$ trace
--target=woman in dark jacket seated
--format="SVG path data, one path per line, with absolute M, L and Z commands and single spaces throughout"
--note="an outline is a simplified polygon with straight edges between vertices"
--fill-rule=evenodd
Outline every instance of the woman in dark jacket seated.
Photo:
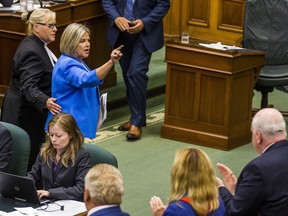
M 90 167 L 90 156 L 88 151 L 83 148 L 84 137 L 80 131 L 73 116 L 65 113 L 60 113 L 54 116 L 53 116 L 48 125 L 48 135 L 49 137 L 41 149 L 36 161 L 28 175 L 34 179 L 38 190 L 37 191 L 39 198 L 46 197 L 56 199 L 69 199 L 83 201 L 84 189 L 84 178 Z

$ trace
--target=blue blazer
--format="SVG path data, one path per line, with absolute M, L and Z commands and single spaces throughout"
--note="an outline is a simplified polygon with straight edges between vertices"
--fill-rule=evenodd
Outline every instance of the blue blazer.
M 114 206 L 116 207 L 111 207 L 103 209 L 93 213 L 91 216 L 129 216 L 129 214 L 122 211 L 120 207 L 118 206 Z
M 225 203 L 228 216 L 244 215 L 255 216 L 253 215 L 262 216 L 288 216 L 288 188 L 287 184 L 288 180 L 288 143 L 286 139 L 281 141 L 277 142 L 271 146 L 260 156 L 256 158 L 246 165 L 246 166 L 242 171 L 238 179 L 236 187 L 235 196 L 234 196 L 224 187 L 219 188 L 220 195 Z
M 174 202 L 168 205 L 168 206 L 165 211 L 164 210 L 163 216 L 184 216 L 197 216 L 197 215 L 192 206 L 188 203 L 184 201 L 180 200 L 181 201 Z M 225 207 L 223 202 L 220 197 L 219 200 L 219 207 L 216 211 L 211 213 L 211 216 L 225 216 Z M 209 216 L 210 216 L 210 214 L 206 215 Z
M 163 18 L 167 13 L 170 7 L 170 0 L 134 0 L 133 10 L 134 18 L 137 19 L 141 19 L 144 25 L 144 28 L 140 34 L 140 37 L 143 42 L 146 49 L 151 53 L 159 49 L 163 46 L 164 42 L 163 33 Z M 115 19 L 120 16 L 124 17 L 124 13 L 126 4 L 126 0 L 102 0 L 102 5 L 105 12 L 106 12 L 110 22 L 107 33 L 107 39 L 111 46 L 115 46 L 120 32 L 118 28 L 114 23 Z
M 99 100 L 100 95 L 98 85 L 102 84 L 104 80 L 99 81 L 95 70 L 90 70 L 88 66 L 83 62 L 81 62 L 75 58 L 62 54 L 55 65 L 52 75 L 52 97 L 57 99 L 56 103 L 62 107 L 62 112 L 67 113 L 73 115 L 76 121 L 78 126 L 85 137 L 90 138 L 95 138 L 96 134 L 98 120 L 98 116 L 100 99 Z M 49 112 L 45 128 L 47 132 L 48 127 L 48 123 L 53 115 Z

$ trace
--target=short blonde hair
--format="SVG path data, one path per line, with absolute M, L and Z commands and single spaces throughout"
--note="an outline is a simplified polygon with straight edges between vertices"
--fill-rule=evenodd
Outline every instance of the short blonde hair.
M 90 30 L 85 25 L 77 23 L 72 23 L 66 27 L 61 37 L 60 44 L 60 52 L 65 54 L 69 56 L 73 56 L 73 54 L 77 46 L 85 33 L 88 33 L 90 36 Z
M 49 24 L 57 22 L 56 21 L 56 13 L 46 8 L 38 8 L 32 11 L 22 13 L 21 17 L 23 21 L 25 21 L 28 25 L 27 31 L 27 35 L 32 35 L 33 31 L 33 25 L 39 23 Z
M 119 205 L 122 203 L 122 198 L 124 194 L 124 188 L 122 176 L 119 170 L 113 166 L 108 164 L 97 164 L 89 170 L 85 178 L 85 186 L 89 193 L 92 199 L 95 204 L 108 205 L 114 204 Z

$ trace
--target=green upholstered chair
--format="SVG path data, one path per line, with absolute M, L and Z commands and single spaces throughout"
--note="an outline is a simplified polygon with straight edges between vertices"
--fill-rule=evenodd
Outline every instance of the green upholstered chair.
M 12 156 L 9 163 L 8 170 L 9 173 L 22 176 L 26 176 L 27 172 L 28 163 L 30 154 L 30 138 L 26 131 L 25 131 L 21 128 L 15 125 L 8 123 L 0 121 L 0 123 L 4 126 L 10 131 L 12 138 L 12 143 L 13 151 Z
M 112 153 L 105 149 L 94 144 L 84 144 L 84 148 L 90 153 L 91 161 L 91 165 L 94 166 L 94 165 L 104 163 L 112 165 L 117 168 L 118 168 L 118 162 L 116 158 Z

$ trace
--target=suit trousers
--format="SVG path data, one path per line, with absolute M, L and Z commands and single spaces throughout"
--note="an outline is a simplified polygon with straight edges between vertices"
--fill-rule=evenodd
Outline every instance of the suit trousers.
M 141 127 L 146 125 L 146 106 L 147 90 L 148 78 L 147 73 L 149 69 L 149 65 L 151 57 L 151 53 L 148 52 L 143 43 L 141 39 L 140 34 L 135 34 L 131 35 L 126 32 L 122 32 L 119 37 L 117 43 L 116 47 L 122 44 L 124 45 L 122 51 L 123 55 L 120 60 L 120 64 L 122 71 L 123 78 L 126 86 L 126 95 L 128 104 L 130 108 L 130 114 L 131 112 L 130 120 L 132 124 L 136 126 Z

